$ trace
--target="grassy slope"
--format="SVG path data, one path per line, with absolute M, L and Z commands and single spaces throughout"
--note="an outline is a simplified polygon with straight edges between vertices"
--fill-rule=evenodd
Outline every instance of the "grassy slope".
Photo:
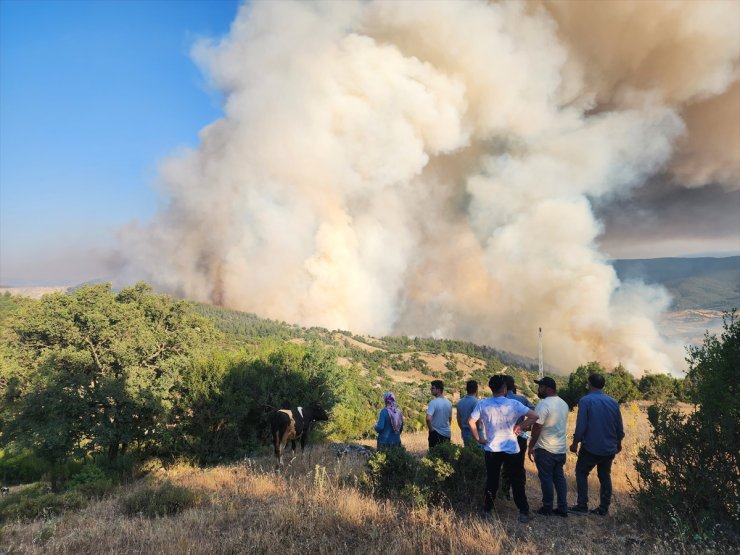
M 353 454 L 339 460 L 329 448 L 318 446 L 293 462 L 282 475 L 273 473 L 271 456 L 252 459 L 240 464 L 203 469 L 181 466 L 164 469 L 81 510 L 50 520 L 6 524 L 0 533 L 0 551 L 24 553 L 160 553 L 164 554 L 259 553 L 525 553 L 674 553 L 657 531 L 644 529 L 632 510 L 628 481 L 636 478 L 631 461 L 648 431 L 644 405 L 631 404 L 623 409 L 627 438 L 623 452 L 615 460 L 612 473 L 614 492 L 611 517 L 535 517 L 527 526 L 517 523 L 514 502 L 501 500 L 496 502 L 497 519 L 487 524 L 476 519 L 479 498 L 450 510 L 427 509 L 413 510 L 395 502 L 374 499 L 353 486 L 355 477 L 363 470 L 364 458 Z M 166 479 L 203 493 L 204 504 L 175 516 L 156 519 L 124 516 L 120 500 L 135 489 Z M 527 460 L 527 493 L 532 509 L 539 507 L 540 492 L 534 465 Z M 422 456 L 427 447 L 424 434 L 404 434 L 403 442 L 410 451 Z M 570 501 L 575 500 L 574 455 L 568 454 L 566 469 Z M 598 484 L 594 475 L 590 480 L 590 499 L 593 506 L 598 500 Z M 569 419 L 570 432 L 577 417 L 574 412 Z M 459 443 L 459 434 L 455 430 L 453 440 Z

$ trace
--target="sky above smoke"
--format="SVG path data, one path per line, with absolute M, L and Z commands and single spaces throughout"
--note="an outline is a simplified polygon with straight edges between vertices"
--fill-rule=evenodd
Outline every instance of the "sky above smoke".
M 620 2 L 255 2 L 242 7 L 226 38 L 197 43 L 193 55 L 225 99 L 224 117 L 202 129 L 198 147 L 162 162 L 158 187 L 166 205 L 147 223 L 133 223 L 121 232 L 129 276 L 144 277 L 174 293 L 286 321 L 377 335 L 398 334 L 460 338 L 522 353 L 536 353 L 537 329 L 542 326 L 548 363 L 566 370 L 592 359 L 631 370 L 676 371 L 682 367 L 683 348 L 662 338 L 655 323 L 670 301 L 663 290 L 636 283 L 620 283 L 609 263 L 637 233 L 662 235 L 667 249 L 677 248 L 683 236 L 740 251 L 740 87 L 738 83 L 740 3 L 732 2 Z

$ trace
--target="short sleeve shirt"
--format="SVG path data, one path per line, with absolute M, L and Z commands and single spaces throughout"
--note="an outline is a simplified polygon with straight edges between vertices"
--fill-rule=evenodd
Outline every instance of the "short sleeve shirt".
M 442 396 L 432 399 L 428 405 L 427 414 L 431 416 L 432 429 L 441 435 L 447 437 L 451 437 L 450 421 L 452 412 L 452 404 L 449 400 Z
M 503 452 L 511 454 L 519 453 L 519 447 L 516 435 L 514 433 L 513 428 L 519 418 L 527 414 L 530 409 L 518 401 L 501 397 L 490 397 L 479 402 L 470 417 L 482 421 L 488 440 L 484 449 L 491 452 Z
M 543 449 L 553 454 L 565 454 L 567 449 L 566 431 L 569 409 L 567 404 L 564 400 L 557 396 L 549 396 L 539 402 L 535 409 L 539 417 L 538 422 L 542 427 L 535 449 Z
M 469 418 L 471 414 L 478 402 L 478 399 L 473 395 L 466 395 L 459 400 L 456 407 L 458 415 L 462 424 L 463 429 L 468 429 L 467 423 Z

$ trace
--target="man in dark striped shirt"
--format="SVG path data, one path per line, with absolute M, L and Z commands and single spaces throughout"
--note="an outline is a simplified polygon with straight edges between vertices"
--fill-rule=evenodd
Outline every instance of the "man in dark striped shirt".
M 612 495 L 611 468 L 615 455 L 621 451 L 624 434 L 622 418 L 617 400 L 602 392 L 606 380 L 602 374 L 594 373 L 588 377 L 588 394 L 581 398 L 578 404 L 578 412 L 573 442 L 570 447 L 571 452 L 578 453 L 575 473 L 576 477 L 578 496 L 577 504 L 568 510 L 575 514 L 588 514 L 588 476 L 595 466 L 600 485 L 600 505 L 590 513 L 607 516 Z

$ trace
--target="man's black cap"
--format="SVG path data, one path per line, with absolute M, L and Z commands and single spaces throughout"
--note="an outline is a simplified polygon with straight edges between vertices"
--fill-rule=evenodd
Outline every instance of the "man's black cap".
M 547 377 L 544 377 L 540 380 L 534 380 L 534 383 L 547 387 L 551 388 L 556 391 L 557 387 L 556 383 L 553 378 L 549 377 L 545 376 Z

